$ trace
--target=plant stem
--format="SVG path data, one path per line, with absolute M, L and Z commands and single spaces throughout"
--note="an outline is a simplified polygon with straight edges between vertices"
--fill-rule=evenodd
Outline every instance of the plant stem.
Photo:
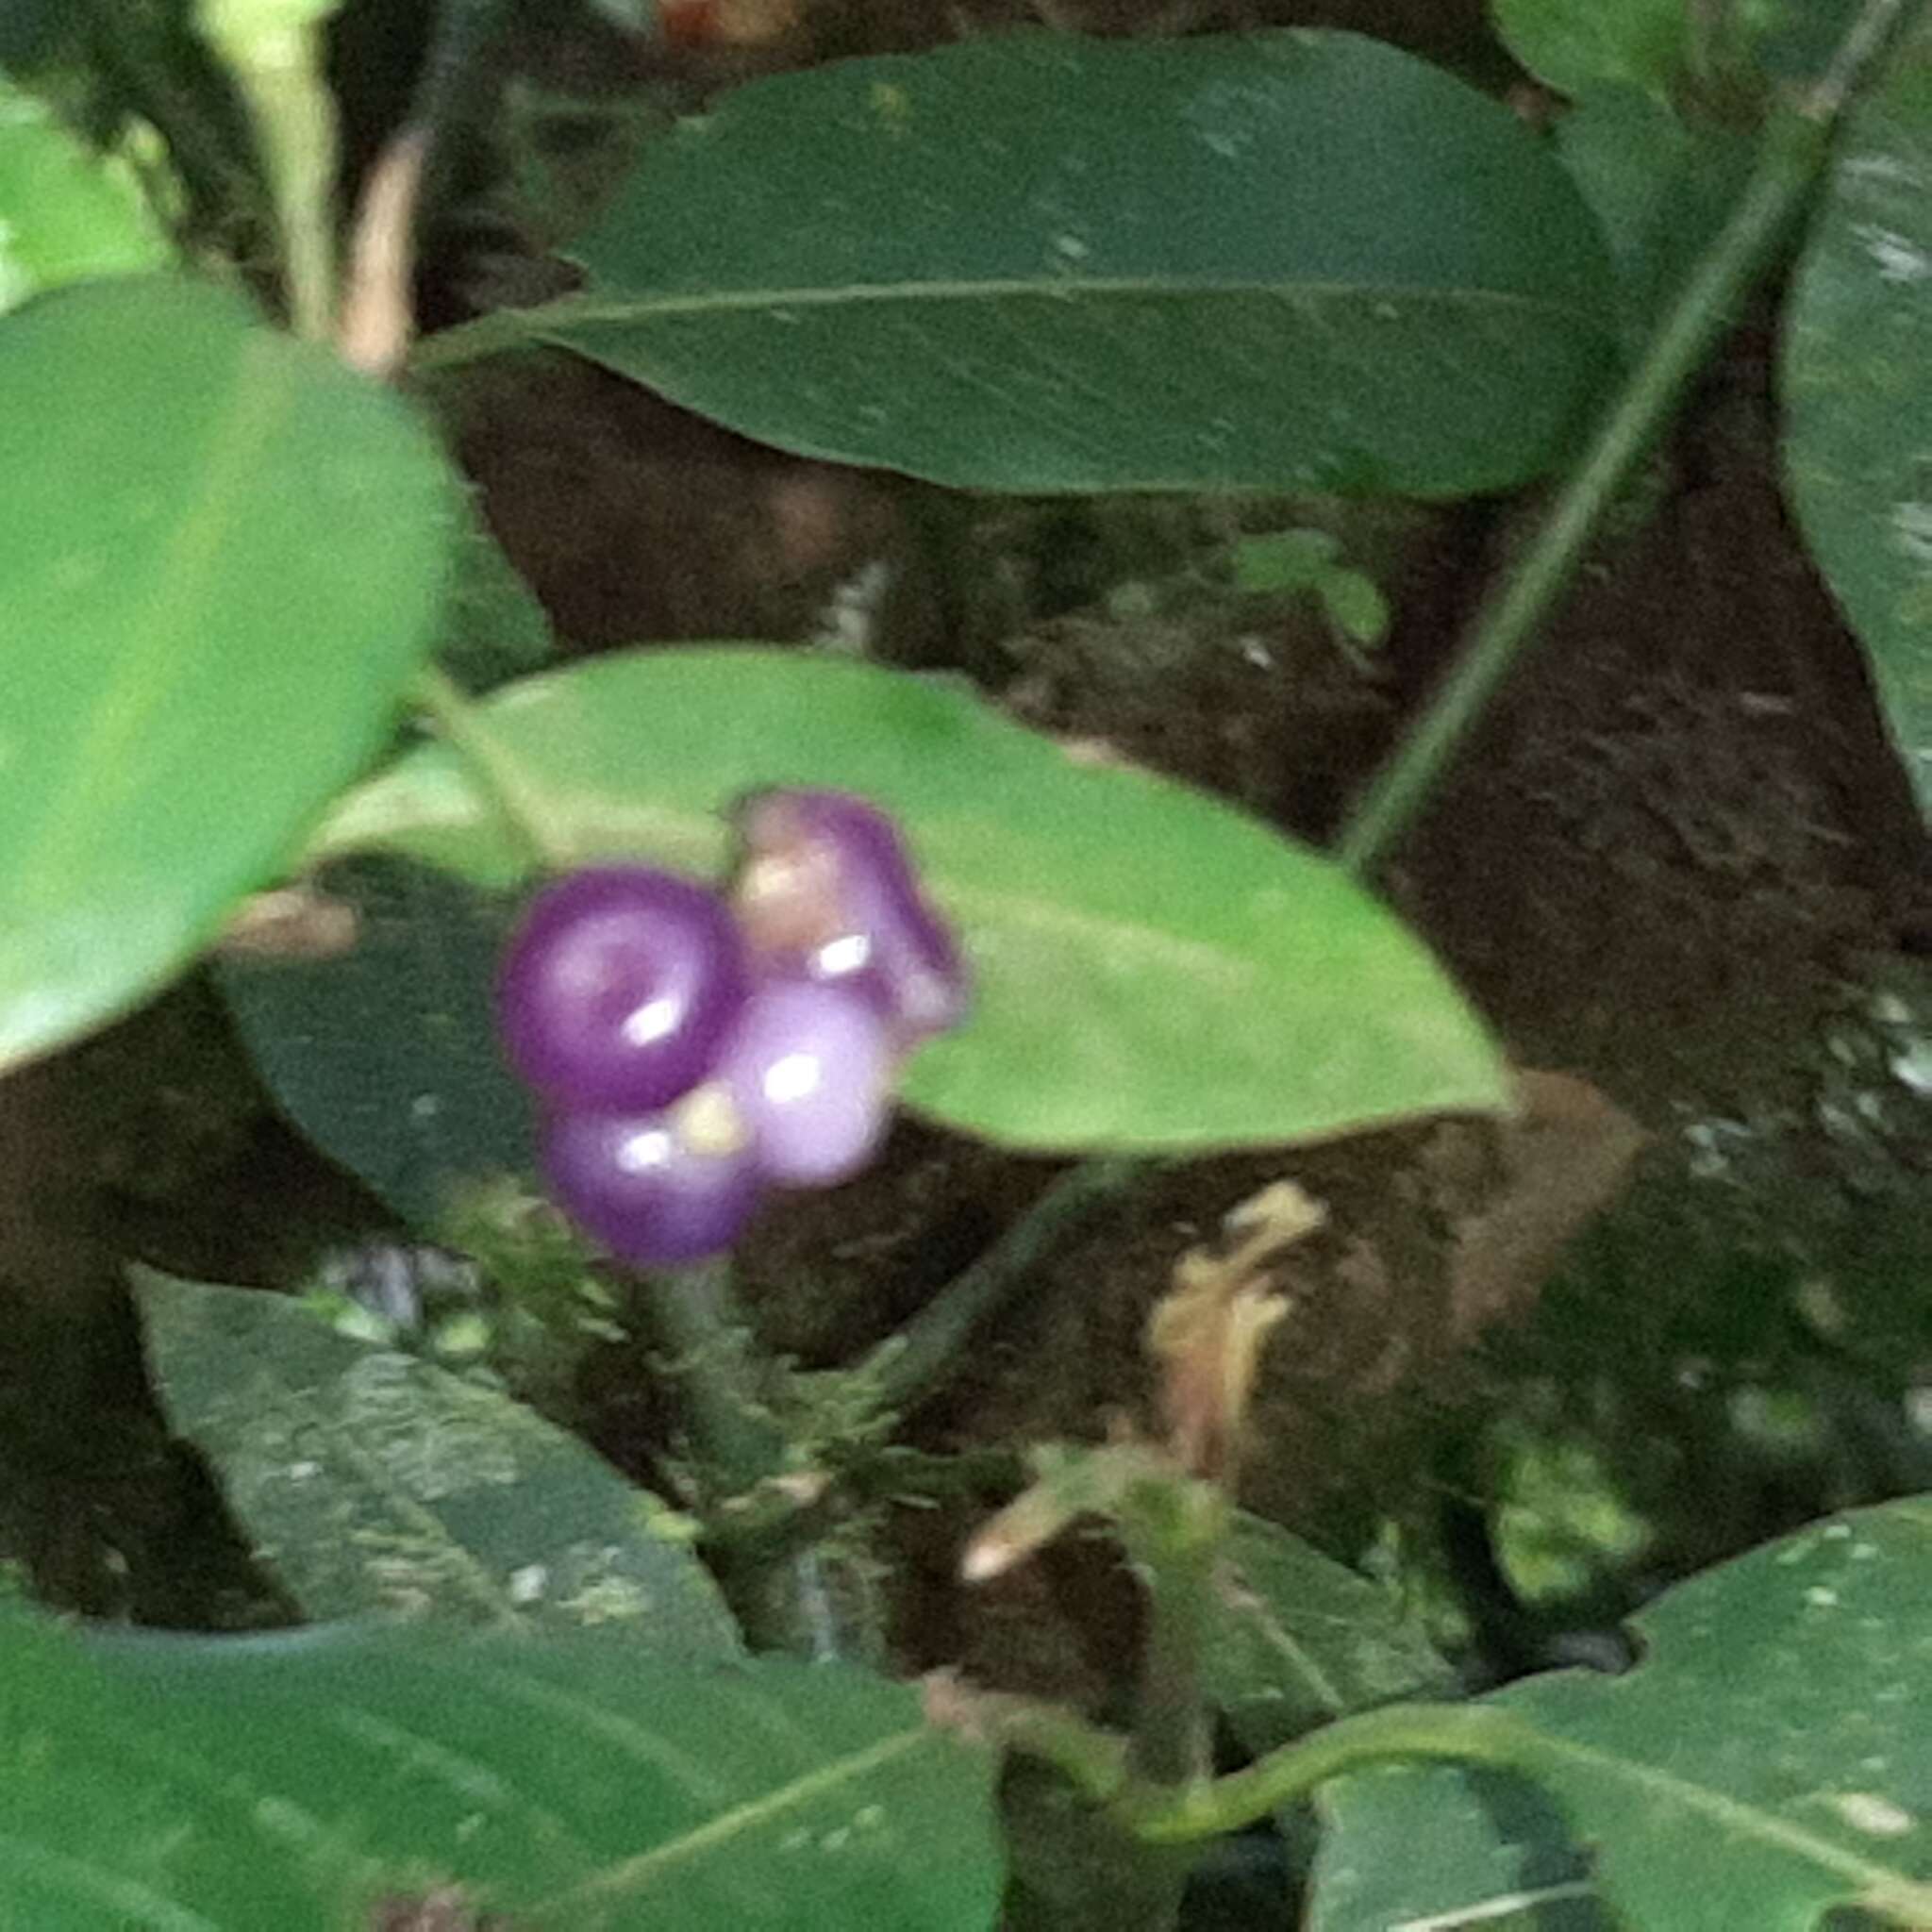
M 562 314 L 561 304 L 547 304 L 539 309 L 506 308 L 491 311 L 425 337 L 414 346 L 409 360 L 410 373 L 418 375 L 440 368 L 456 367 L 503 352 L 541 346 L 543 340 L 540 316 L 555 320 Z
M 695 1501 L 708 1524 L 718 1521 L 720 1501 L 757 1492 L 786 1467 L 787 1435 L 765 1403 L 765 1376 L 776 1372 L 761 1355 L 733 1291 L 730 1260 L 724 1257 L 651 1278 L 645 1292 L 650 1327 L 667 1354 L 698 1479 Z M 880 1637 L 861 1575 L 841 1576 L 841 1554 L 824 1546 L 822 1537 L 754 1543 L 710 1541 L 708 1552 L 718 1582 L 749 1644 L 760 1652 L 786 1652 L 820 1660 L 832 1657 L 864 1657 L 876 1649 Z
M 728 1260 L 719 1258 L 651 1279 L 646 1290 L 650 1322 L 657 1341 L 670 1357 L 682 1393 L 681 1407 L 708 1491 L 718 1495 L 749 1491 L 778 1471 L 784 1440 L 761 1403 L 749 1327 L 737 1305 Z
M 902 1330 L 874 1350 L 857 1373 L 874 1381 L 883 1408 L 902 1412 L 930 1397 L 958 1369 L 966 1339 L 1026 1285 L 1042 1257 L 1108 1207 L 1116 1204 L 1153 1164 L 1140 1159 L 1100 1158 L 1080 1163 L 1059 1178 L 975 1261 L 951 1282 Z
M 1228 1517 L 1228 1500 L 1208 1482 L 1176 1475 L 1170 1497 L 1174 1515 L 1170 1534 L 1136 1538 L 1130 1517 L 1123 1522 L 1145 1581 L 1149 1611 L 1148 1630 L 1140 1667 L 1130 1746 L 1130 1763 L 1138 1777 L 1174 1789 L 1190 1789 L 1207 1777 L 1210 1766 L 1208 1702 L 1202 1681 L 1202 1657 L 1211 1638 L 1215 1564 L 1224 1545 Z
M 1525 1771 L 1540 1750 L 1538 1734 L 1507 1709 L 1490 1704 L 1398 1704 L 1339 1720 L 1306 1738 L 1278 1748 L 1241 1771 L 1179 1787 L 1138 1775 L 1125 1741 L 1057 1707 L 996 1695 L 974 1698 L 968 1707 L 999 1744 L 1054 1765 L 1088 1800 L 1109 1808 L 1136 1836 L 1153 1842 L 1181 1842 L 1226 1834 L 1266 1817 L 1336 1775 L 1378 1762 L 1443 1760 Z
M 1136 1835 L 1160 1844 L 1224 1835 L 1266 1817 L 1340 1774 L 1390 1760 L 1442 1760 L 1530 1772 L 1540 1753 L 1539 1734 L 1509 1711 L 1492 1704 L 1396 1705 L 1343 1719 L 1272 1753 L 1243 1770 L 1177 1790 L 1138 1782 L 1110 1795 L 1095 1791 Z
M 1830 123 L 1841 110 L 1860 82 L 1904 24 L 1908 13 L 1919 10 L 1923 0 L 1868 0 L 1841 41 L 1827 70 L 1801 106 L 1801 111 L 1822 125 Z
M 237 21 L 217 0 L 202 0 L 196 13 L 201 33 L 230 73 L 248 109 L 275 209 L 283 257 L 291 326 L 297 336 L 311 342 L 330 340 L 335 319 L 335 182 L 339 159 L 335 108 L 323 70 L 323 42 L 319 27 L 311 23 L 257 25 L 244 17 Z
M 433 661 L 420 671 L 412 686 L 413 700 L 434 722 L 440 734 L 463 761 L 495 808 L 508 832 L 526 850 L 540 871 L 568 871 L 575 858 L 574 848 L 548 799 L 529 782 L 519 760 L 499 740 L 477 705 Z
M 1685 384 L 1773 254 L 1813 187 L 1827 151 L 1829 129 L 1856 81 L 1895 27 L 1906 0 L 1871 0 L 1840 45 L 1829 74 L 1800 105 L 1774 108 L 1756 165 L 1724 225 L 1706 251 L 1604 420 L 1592 444 L 1562 489 L 1529 549 L 1477 615 L 1468 645 L 1444 685 L 1354 810 L 1338 841 L 1335 855 L 1349 871 L 1365 875 L 1389 856 L 1506 675 L 1523 655 L 1572 574 L 1606 508 L 1630 468 L 1657 433 Z

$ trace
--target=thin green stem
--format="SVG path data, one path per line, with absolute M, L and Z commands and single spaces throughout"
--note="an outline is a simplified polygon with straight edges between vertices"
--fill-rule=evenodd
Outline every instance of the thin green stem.
M 724 1496 L 750 1491 L 778 1472 L 783 1458 L 783 1436 L 764 1407 L 751 1329 L 737 1303 L 728 1259 L 717 1259 L 651 1278 L 643 1291 L 654 1338 L 669 1357 L 680 1390 L 682 1413 L 708 1491 Z
M 1671 308 L 1525 554 L 1476 617 L 1471 641 L 1451 675 L 1349 819 L 1337 843 L 1337 857 L 1349 871 L 1364 875 L 1389 856 L 1507 672 L 1518 662 L 1569 579 L 1605 510 L 1635 461 L 1655 438 L 1686 382 L 1771 255 L 1815 180 L 1825 144 L 1816 118 L 1786 109 L 1774 114 L 1756 167 L 1732 214 Z
M 1869 0 L 1840 42 L 1824 75 L 1797 105 L 1773 108 L 1756 166 L 1726 223 L 1698 262 L 1524 556 L 1476 617 L 1469 644 L 1443 688 L 1376 778 L 1342 830 L 1335 851 L 1341 864 L 1364 875 L 1389 856 L 1504 677 L 1522 657 L 1569 579 L 1605 510 L 1635 461 L 1657 436 L 1680 393 L 1751 285 L 1763 273 L 1813 189 L 1828 153 L 1830 129 L 1864 75 L 1921 0 Z
M 269 185 L 280 239 L 291 327 L 303 340 L 325 342 L 333 334 L 336 303 L 336 180 L 339 158 L 336 108 L 324 74 L 322 34 L 314 23 L 277 23 L 264 26 L 232 14 L 216 0 L 203 0 L 197 13 L 202 33 L 229 72 L 247 108 Z
M 967 1338 L 1026 1286 L 1045 1255 L 1123 1197 L 1152 1165 L 1145 1161 L 1103 1158 L 1084 1162 L 1058 1179 L 976 1261 L 948 1284 L 907 1326 L 874 1351 L 858 1373 L 874 1380 L 883 1408 L 901 1413 L 931 1396 L 959 1368 Z
M 483 711 L 440 667 L 431 662 L 417 675 L 411 693 L 417 705 L 432 719 L 440 734 L 463 761 L 494 806 L 507 830 L 530 855 L 540 871 L 567 871 L 575 858 L 572 843 L 551 801 L 529 780 L 520 760 L 495 735 Z
M 1920 9 L 1921 0 L 1869 0 L 1840 42 L 1828 68 L 1802 105 L 1801 111 L 1822 124 L 1829 123 L 1840 113 L 1882 53 L 1890 46 L 1910 13 Z
M 1135 1536 L 1131 1515 L 1123 1524 L 1146 1582 L 1148 1628 L 1140 1668 L 1129 1759 L 1138 1777 L 1171 1788 L 1191 1789 L 1207 1776 L 1209 1767 L 1209 1717 L 1201 1671 L 1214 1619 L 1214 1568 L 1224 1542 L 1228 1518 L 1227 1500 L 1209 1483 L 1176 1474 L 1158 1508 L 1168 1533 Z
M 1103 1798 L 1136 1835 L 1156 1842 L 1178 1842 L 1223 1835 L 1269 1816 L 1338 1774 L 1385 1761 L 1447 1760 L 1532 1773 L 1541 1749 L 1537 1733 L 1510 1712 L 1494 1705 L 1397 1705 L 1346 1718 L 1272 1753 L 1243 1770 L 1177 1790 L 1138 1782 Z
M 424 375 L 443 368 L 458 367 L 499 353 L 539 346 L 542 339 L 542 318 L 560 319 L 561 305 L 550 304 L 538 308 L 508 308 L 494 310 L 424 338 L 411 351 L 409 366 L 412 375 Z
M 1009 1749 L 1052 1764 L 1090 1801 L 1106 1807 L 1138 1837 L 1153 1842 L 1175 1843 L 1224 1835 L 1263 1819 L 1339 1774 L 1381 1762 L 1443 1760 L 1529 1772 L 1542 1748 L 1538 1734 L 1507 1709 L 1490 1704 L 1400 1704 L 1348 1717 L 1274 1751 L 1241 1771 L 1180 1786 L 1138 1775 L 1127 1741 L 1056 1707 L 998 1695 L 974 1699 L 968 1707 L 980 1729 Z
M 666 1354 L 697 1479 L 697 1503 L 708 1524 L 720 1521 L 719 1502 L 765 1490 L 785 1468 L 788 1444 L 784 1427 L 768 1407 L 766 1382 L 777 1370 L 763 1357 L 735 1294 L 730 1259 L 723 1257 L 650 1278 L 644 1302 L 649 1326 Z M 880 1637 L 862 1574 L 841 1574 L 844 1554 L 827 1547 L 822 1536 L 750 1542 L 708 1540 L 708 1551 L 715 1575 L 748 1641 L 758 1651 L 782 1651 L 816 1658 L 865 1656 L 875 1650 Z M 823 1532 L 833 1525 L 822 1519 L 814 1525 Z

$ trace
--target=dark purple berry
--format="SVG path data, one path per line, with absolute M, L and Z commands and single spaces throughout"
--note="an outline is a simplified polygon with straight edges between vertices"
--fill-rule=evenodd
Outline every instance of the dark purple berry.
M 761 1180 L 748 1140 L 724 1094 L 708 1084 L 663 1113 L 566 1112 L 555 1118 L 545 1131 L 543 1161 L 553 1196 L 574 1222 L 621 1260 L 637 1267 L 665 1267 L 694 1260 L 727 1248 L 737 1240 L 758 1203 Z
M 499 1024 L 507 1055 L 519 1075 L 554 1104 L 568 1109 L 644 1112 L 664 1107 L 700 1082 L 748 993 L 749 971 L 743 941 L 726 908 L 709 891 L 674 874 L 641 867 L 608 866 L 579 871 L 537 895 L 505 955 L 498 984 Z
M 766 1178 L 785 1185 L 821 1187 L 845 1179 L 866 1164 L 883 1135 L 889 1115 L 893 1053 L 888 1026 L 866 1001 L 841 987 L 806 980 L 775 980 L 758 989 L 720 1057 L 715 1075 L 752 1138 L 758 1166 Z
M 889 1020 L 901 1049 L 957 1025 L 966 1011 L 969 977 L 952 933 L 922 897 L 908 854 L 887 816 L 858 797 L 833 791 L 779 789 L 753 794 L 739 809 L 743 856 L 734 887 L 735 904 L 755 960 L 767 972 L 835 984 L 858 992 Z

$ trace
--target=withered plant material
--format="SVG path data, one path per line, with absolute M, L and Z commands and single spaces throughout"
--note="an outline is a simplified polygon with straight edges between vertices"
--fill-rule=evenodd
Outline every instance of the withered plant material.
M 372 168 L 362 192 L 353 230 L 337 329 L 337 350 L 347 364 L 379 380 L 388 380 L 402 367 L 415 334 L 412 288 L 415 267 L 414 227 L 428 147 L 428 135 L 421 127 L 407 127 L 391 142 Z
M 1190 1249 L 1175 1265 L 1172 1289 L 1153 1309 L 1147 1330 L 1147 1350 L 1160 1368 L 1159 1399 L 1174 1459 L 1189 1473 L 1232 1487 L 1262 1342 L 1289 1310 L 1273 1271 L 1282 1252 L 1321 1228 L 1325 1211 L 1290 1180 L 1272 1183 L 1236 1207 L 1225 1219 L 1222 1242 Z

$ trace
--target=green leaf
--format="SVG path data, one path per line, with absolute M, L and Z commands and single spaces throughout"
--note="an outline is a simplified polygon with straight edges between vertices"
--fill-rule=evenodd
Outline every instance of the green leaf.
M 984 1932 L 994 1917 L 1000 1875 L 990 1799 L 991 1762 L 924 1724 L 916 1692 L 843 1666 L 767 1659 L 704 1668 L 609 1637 L 492 1638 L 388 1627 L 245 1640 L 82 1639 L 15 1609 L 0 1609 L 1 1922 L 36 1931 L 342 1932 L 442 1888 L 528 1932 L 799 1932 L 841 1925 L 879 1932 Z
M 446 464 L 424 429 L 392 395 L 261 325 L 238 296 L 187 280 L 141 276 L 58 291 L 0 324 L 0 406 L 13 492 L 0 528 L 0 1071 L 85 1031 L 130 1006 L 187 962 L 242 894 L 273 876 L 320 809 L 380 745 L 397 695 L 432 636 L 456 493 Z
M 748 85 L 653 147 L 608 215 L 575 250 L 591 276 L 586 294 L 520 323 L 758 439 L 807 454 L 907 471 L 952 485 L 1022 491 L 1245 488 L 1452 495 L 1520 484 L 1558 458 L 1607 363 L 1606 268 L 1593 225 L 1552 158 L 1502 106 L 1389 44 L 1347 34 L 1303 30 L 1134 43 L 1003 34 L 918 56 L 852 60 Z
M 1545 85 L 1563 94 L 1580 95 L 1594 85 L 1607 82 L 1637 86 L 1663 101 L 1679 85 L 1691 58 L 1690 15 L 1683 0 L 1491 0 L 1493 21 L 1514 58 Z
M 1881 84 L 1852 112 L 1785 313 L 1781 376 L 1786 410 L 1785 458 L 1790 497 L 1812 553 L 1867 654 L 1880 705 L 1924 815 L 1932 819 L 1932 474 L 1926 454 L 1932 443 L 1932 207 L 1922 187 L 1932 168 L 1932 32 L 1922 27 L 1899 52 Z
M 1325 573 L 1317 588 L 1330 618 L 1354 641 L 1366 647 L 1378 644 L 1387 637 L 1391 617 L 1386 598 L 1373 579 L 1356 570 L 1337 569 Z
M 514 676 L 541 668 L 555 656 L 554 634 L 546 612 L 472 506 L 459 527 L 438 656 L 442 666 L 469 691 L 485 691 Z
M 1272 1523 L 1244 1513 L 1236 1518 L 1217 1591 L 1216 1620 L 1204 1646 L 1204 1680 L 1208 1696 L 1222 1708 L 1245 1749 L 1258 1756 L 1333 1718 L 1405 1698 L 1454 1695 L 1456 1675 L 1387 1591 Z
M 389 1610 L 523 1630 L 621 1624 L 639 1645 L 716 1657 L 737 1652 L 737 1633 L 721 1597 L 687 1542 L 671 1534 L 654 1499 L 624 1480 L 591 1450 L 499 1390 L 409 1356 L 346 1338 L 303 1303 L 285 1296 L 183 1282 L 142 1269 L 135 1272 L 158 1390 L 173 1427 L 200 1449 L 258 1553 L 308 1617 L 322 1621 Z
M 0 76 L 0 312 L 14 308 L 33 293 L 88 277 L 146 272 L 167 266 L 175 252 L 129 170 L 92 152 L 61 124 L 47 105 Z
M 1315 1803 L 1323 1829 L 1311 1876 L 1307 1932 L 1424 1932 L 1465 1925 L 1485 1932 L 1617 1932 L 1617 1926 L 1553 1802 L 1531 1783 L 1501 1773 L 1437 1767 L 1390 1767 L 1338 1779 L 1321 1789 Z M 1656 1932 L 1681 1925 L 1675 1916 L 1659 1923 Z
M 1595 1847 L 1594 1877 L 1623 1924 L 1682 1932 L 1812 1932 L 1829 1908 L 1856 1904 L 1914 1926 L 1932 1922 L 1932 1733 L 1924 1720 L 1932 1640 L 1922 1610 L 1932 1584 L 1932 1497 L 1850 1512 L 1689 1580 L 1634 1619 L 1643 1661 L 1619 1677 L 1572 1671 L 1528 1679 L 1490 1698 L 1525 1726 L 1508 1758 L 1561 1804 L 1574 1837 Z M 1365 1833 L 1356 1849 L 1392 1842 L 1390 1821 L 1361 1809 L 1389 1804 L 1406 1772 L 1357 1780 L 1348 1798 Z M 1437 1912 L 1467 1908 L 1467 1835 L 1441 1892 L 1420 1901 Z M 1542 1835 L 1515 1832 L 1518 1853 Z
M 534 1115 L 526 1090 L 510 1074 L 496 1042 L 492 995 L 496 960 L 512 924 L 514 906 L 425 867 L 378 858 L 330 868 L 325 881 L 330 896 L 354 909 L 358 933 L 355 948 L 342 958 L 224 958 L 218 976 L 253 1058 L 278 1104 L 322 1149 L 354 1172 L 414 1227 L 441 1239 L 465 1186 L 532 1169 L 535 1158 Z
M 1231 558 L 1235 586 L 1243 592 L 1261 593 L 1313 589 L 1333 567 L 1341 548 L 1341 540 L 1330 531 L 1300 527 L 1242 536 L 1232 546 Z
M 1139 771 L 1095 766 L 1013 724 L 963 691 L 858 663 L 769 650 L 718 648 L 611 656 L 507 688 L 482 714 L 579 853 L 632 855 L 706 874 L 724 858 L 724 811 L 742 791 L 769 783 L 843 787 L 874 799 L 904 824 L 930 891 L 962 932 L 976 980 L 975 1008 L 965 1028 L 922 1050 L 907 1072 L 912 1104 L 989 1139 L 1037 1148 L 1186 1149 L 1316 1139 L 1396 1116 L 1506 1105 L 1503 1069 L 1482 1030 L 1422 947 L 1341 870 L 1202 795 Z M 350 796 L 316 840 L 314 856 L 386 846 L 489 882 L 514 879 L 522 860 L 459 763 L 441 745 L 420 749 Z
M 1845 33 L 1857 0 L 1724 0 L 1722 5 L 1686 4 L 1686 0 L 1491 0 L 1496 27 L 1515 58 L 1552 90 L 1579 98 L 1601 85 L 1639 87 L 1663 105 L 1681 99 L 1722 104 L 1734 118 L 1771 76 L 1802 83 L 1816 79 Z
M 1747 133 L 1724 125 L 1686 123 L 1653 96 L 1628 85 L 1596 84 L 1563 116 L 1556 130 L 1557 152 L 1603 227 L 1616 273 L 1626 351 L 1639 353 L 1663 310 L 1731 211 L 1756 157 L 1756 142 Z

